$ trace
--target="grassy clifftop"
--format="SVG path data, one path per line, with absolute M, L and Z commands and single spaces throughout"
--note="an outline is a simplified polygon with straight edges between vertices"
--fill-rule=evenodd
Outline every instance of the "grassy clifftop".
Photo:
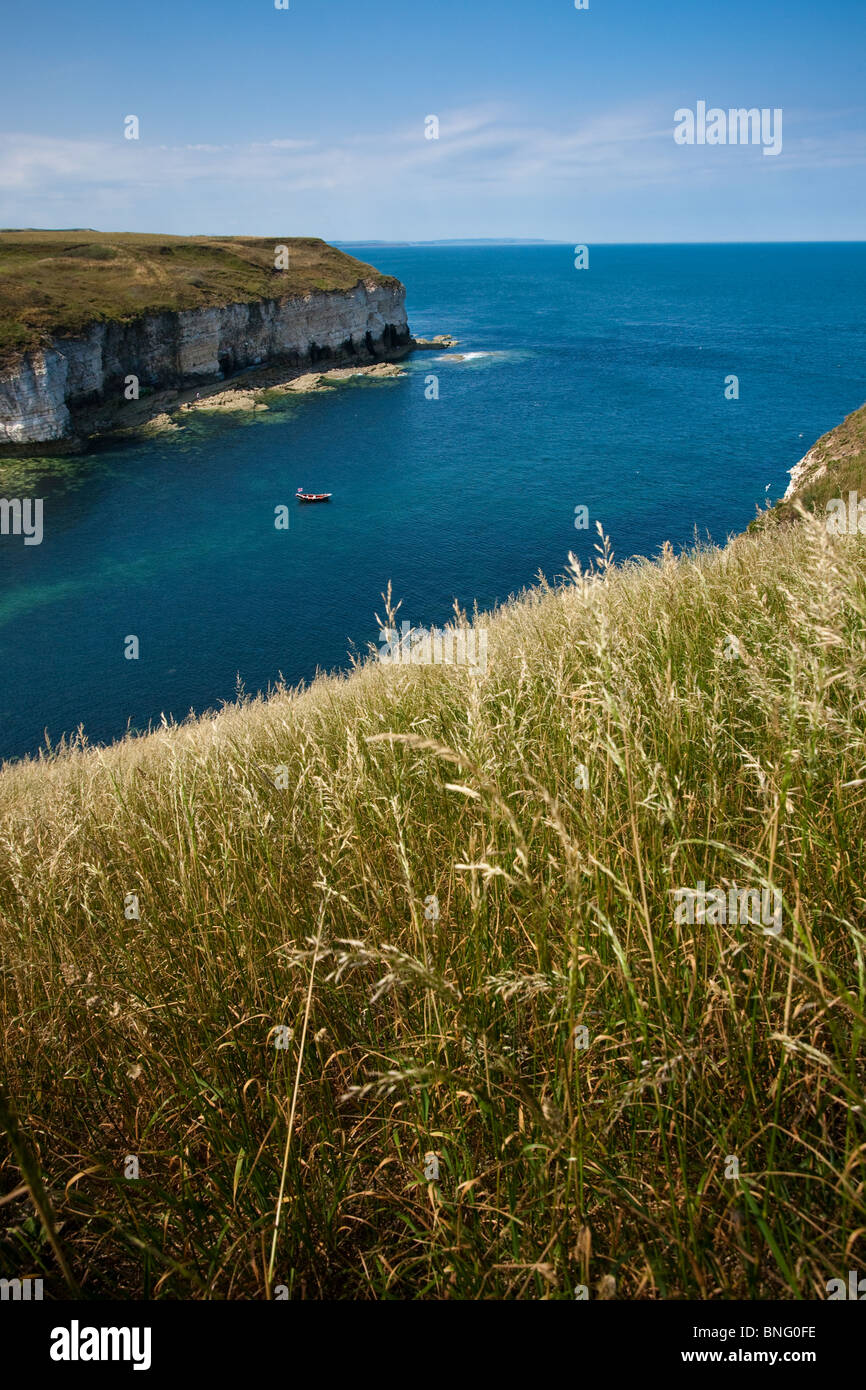
M 316 238 L 190 237 L 85 231 L 0 231 L 0 365 L 12 362 L 25 350 L 45 344 L 54 336 L 76 335 L 95 320 L 127 320 L 149 312 L 195 308 L 324 290 L 350 290 L 361 278 L 384 284 L 396 284 L 392 277 L 383 276 L 372 267 Z M 285 272 L 274 269 L 275 246 L 287 245 L 290 264 Z
M 282 1284 L 296 1297 L 573 1298 L 581 1285 L 597 1297 L 826 1297 L 826 1282 L 864 1265 L 866 1217 L 866 901 L 866 543 L 808 522 L 739 537 L 726 548 L 571 576 L 562 590 L 539 589 L 490 618 L 487 670 L 379 664 L 112 747 L 9 768 L 0 776 L 0 1016 L 13 1148 L 0 1164 L 0 1273 L 43 1273 L 52 1296 L 76 1284 L 102 1297 L 264 1297 Z M 677 915 L 677 891 L 779 893 L 778 921 Z M 70 1271 L 65 1283 L 49 1233 Z
M 775 521 L 789 521 L 797 514 L 797 504 L 821 517 L 826 517 L 826 503 L 833 498 L 847 498 L 849 490 L 857 491 L 861 497 L 866 496 L 866 404 L 819 439 L 799 463 L 792 478 L 792 495 L 765 515 Z

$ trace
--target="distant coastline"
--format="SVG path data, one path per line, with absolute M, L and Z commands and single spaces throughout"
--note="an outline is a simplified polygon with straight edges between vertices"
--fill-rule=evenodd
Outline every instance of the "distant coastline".
M 412 241 L 405 240 L 385 241 L 380 239 L 366 240 L 344 240 L 334 241 L 329 244 L 341 249 L 354 246 L 365 247 L 411 247 L 434 246 L 462 247 L 477 246 L 487 247 L 498 246 L 543 246 L 568 245 L 567 241 L 562 243 L 541 238 L 522 239 L 518 238 L 455 238 L 430 240 Z

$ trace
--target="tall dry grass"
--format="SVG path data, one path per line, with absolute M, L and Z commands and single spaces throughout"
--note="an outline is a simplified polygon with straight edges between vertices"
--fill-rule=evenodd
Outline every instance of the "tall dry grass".
M 866 595 L 863 545 L 806 524 L 684 556 L 579 574 L 558 590 L 542 587 L 490 618 L 488 670 L 371 664 L 346 680 L 330 679 L 104 750 L 74 750 L 47 762 L 9 766 L 0 777 L 1 1024 L 10 1147 L 2 1158 L 0 1273 L 41 1273 L 57 1298 L 76 1284 L 89 1297 L 573 1298 L 577 1290 L 629 1298 L 822 1297 L 827 1280 L 864 1263 L 864 797 L 866 793 Z M 779 888 L 783 927 L 675 922 L 673 889 L 698 885 Z M 125 917 L 127 894 L 138 895 L 140 920 Z M 724 659 L 727 637 L 739 639 L 739 658 Z

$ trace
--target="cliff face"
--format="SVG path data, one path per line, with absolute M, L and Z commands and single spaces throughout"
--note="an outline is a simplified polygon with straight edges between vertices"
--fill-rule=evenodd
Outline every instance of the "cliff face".
M 866 472 L 866 404 L 853 412 L 840 424 L 819 439 L 790 471 L 791 480 L 785 493 L 783 502 L 798 498 L 805 503 L 824 500 L 828 497 L 854 489 L 862 489 Z
M 361 280 L 352 290 L 316 291 L 292 298 L 259 300 L 220 307 L 145 315 L 127 322 L 112 321 L 95 323 L 79 338 L 55 338 L 50 348 L 28 352 L 16 367 L 0 378 L 0 442 L 18 445 L 74 438 L 76 409 L 123 398 L 126 377 L 137 376 L 140 387 L 185 387 L 225 377 L 256 364 L 277 361 L 299 370 L 321 362 L 371 361 L 396 353 L 410 344 L 403 289 Z

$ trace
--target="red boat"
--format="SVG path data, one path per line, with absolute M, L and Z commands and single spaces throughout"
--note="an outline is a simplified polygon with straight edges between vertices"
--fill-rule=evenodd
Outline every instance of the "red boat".
M 296 493 L 296 497 L 299 502 L 309 503 L 326 502 L 332 497 L 332 493 L 305 493 L 299 488 Z

